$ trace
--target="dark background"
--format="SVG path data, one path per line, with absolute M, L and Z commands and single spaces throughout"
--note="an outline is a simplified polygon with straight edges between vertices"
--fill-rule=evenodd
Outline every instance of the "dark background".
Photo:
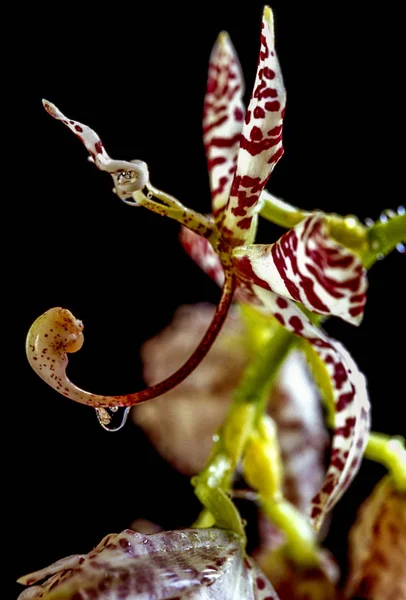
M 197 210 L 209 212 L 209 192 L 201 134 L 201 116 L 209 54 L 219 30 L 228 29 L 241 60 L 249 93 L 255 77 L 262 3 L 248 1 L 242 11 L 235 2 L 208 4 L 117 3 L 89 13 L 47 4 L 29 8 L 10 21 L 12 39 L 4 57 L 9 106 L 3 118 L 12 138 L 5 185 L 8 192 L 4 225 L 6 292 L 5 324 L 10 330 L 5 380 L 3 465 L 9 480 L 4 491 L 10 506 L 3 514 L 13 545 L 11 578 L 39 568 L 65 555 L 89 550 L 107 533 L 123 530 L 136 517 L 148 518 L 168 528 L 190 525 L 199 509 L 188 480 L 176 473 L 153 451 L 144 435 L 130 423 L 120 433 L 109 434 L 101 429 L 92 410 L 64 399 L 45 385 L 31 370 L 24 355 L 24 337 L 34 319 L 51 306 L 64 306 L 84 321 L 86 342 L 82 350 L 70 359 L 69 376 L 77 385 L 98 393 L 121 394 L 142 388 L 139 345 L 166 325 L 178 304 L 217 300 L 220 292 L 183 252 L 177 241 L 177 225 L 140 209 L 125 207 L 111 192 L 112 180 L 88 163 L 85 149 L 66 128 L 51 119 L 42 108 L 41 97 L 49 99 L 71 118 L 95 127 L 111 156 L 125 159 L 140 158 L 149 164 L 152 182 Z M 330 3 L 328 7 L 274 1 L 277 47 L 288 93 L 284 140 L 285 154 L 267 185 L 271 192 L 305 208 L 378 218 L 380 211 L 404 203 L 404 50 L 400 7 L 355 13 L 352 4 Z M 368 377 L 375 430 L 404 434 L 404 313 L 405 257 L 395 253 L 371 270 L 369 297 L 364 322 L 358 330 L 338 321 L 328 323 L 327 330 L 345 344 Z M 346 551 L 346 536 L 356 508 L 385 470 L 368 462 L 338 507 L 327 543 L 343 561 Z M 260 227 L 259 241 L 274 241 L 281 232 L 267 224 Z

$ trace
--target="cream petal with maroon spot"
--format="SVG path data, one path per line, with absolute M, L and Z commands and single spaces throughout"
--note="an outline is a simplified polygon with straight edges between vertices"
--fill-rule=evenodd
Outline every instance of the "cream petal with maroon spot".
M 286 99 L 286 95 L 280 68 L 275 50 L 273 17 L 271 9 L 265 6 L 263 16 L 259 60 L 255 83 L 242 131 L 236 171 L 222 224 L 222 230 L 227 241 L 234 246 L 252 242 L 255 236 L 260 195 L 275 165 L 283 154 L 282 139 L 282 128 Z
M 213 49 L 210 59 L 207 87 L 204 103 L 203 128 L 203 137 L 206 153 L 209 173 L 212 198 L 212 211 L 216 221 L 221 220 L 230 191 L 235 171 L 239 147 L 240 136 L 245 112 L 245 107 L 242 100 L 244 92 L 244 81 L 237 55 L 227 33 L 221 32 Z
M 362 318 L 366 297 L 367 281 L 365 269 L 356 255 L 329 236 L 328 226 L 324 217 L 317 213 L 308 217 L 286 233 L 275 244 L 265 245 L 255 245 L 233 249 L 233 263 L 240 276 L 279 295 L 301 303 L 311 311 L 319 314 L 337 316 L 355 325 L 359 324 Z
M 115 191 L 121 199 L 131 198 L 134 191 L 140 190 L 145 186 L 149 179 L 148 168 L 145 162 L 139 160 L 129 161 L 115 160 L 110 158 L 105 149 L 101 140 L 95 131 L 83 124 L 68 118 L 54 105 L 46 100 L 43 100 L 44 107 L 51 116 L 65 124 L 80 140 L 89 152 L 91 159 L 95 164 L 99 170 L 107 172 L 112 175 L 115 186 Z
M 316 530 L 321 527 L 325 515 L 338 501 L 357 473 L 368 438 L 370 427 L 370 405 L 364 377 L 346 349 L 338 342 L 328 337 L 322 330 L 315 326 L 293 302 L 253 284 L 250 290 L 261 303 L 263 312 L 272 314 L 290 331 L 308 340 L 325 365 L 330 380 L 335 408 L 335 418 L 330 463 L 321 489 L 312 500 L 311 511 L 311 519 Z

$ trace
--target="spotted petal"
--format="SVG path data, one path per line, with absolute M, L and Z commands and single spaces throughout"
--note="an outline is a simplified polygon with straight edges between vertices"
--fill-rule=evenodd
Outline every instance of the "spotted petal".
M 243 554 L 239 538 L 233 534 L 222 530 L 213 529 L 209 530 L 190 530 L 167 532 L 150 535 L 144 535 L 128 529 L 119 534 L 110 534 L 88 555 L 68 558 L 45 569 L 21 578 L 19 582 L 26 585 L 36 583 L 48 575 L 52 575 L 51 579 L 39 586 L 25 590 L 21 594 L 18 600 L 35 599 L 52 600 L 62 598 L 80 600 L 108 600 L 112 597 L 131 600 L 149 598 L 160 600 L 181 596 L 197 591 L 203 586 L 213 586 L 228 570 L 234 571 L 234 577 L 240 574 Z M 212 596 L 203 594 L 189 597 L 210 599 Z M 237 598 L 252 598 L 252 595 L 242 595 Z M 220 593 L 216 598 L 226 597 Z M 234 599 L 238 596 L 226 596 Z
M 116 192 L 121 199 L 131 197 L 133 192 L 142 189 L 148 181 L 148 168 L 145 162 L 138 160 L 130 161 L 115 160 L 110 158 L 105 149 L 97 133 L 87 126 L 83 124 L 68 118 L 53 104 L 43 99 L 43 103 L 46 110 L 52 117 L 64 123 L 80 140 L 84 144 L 90 155 L 91 159 L 100 170 L 110 173 L 113 177 Z
M 204 104 L 203 127 L 203 136 L 209 170 L 212 199 L 212 212 L 217 222 L 221 218 L 229 195 L 237 161 L 240 137 L 245 111 L 245 107 L 242 100 L 244 92 L 244 81 L 237 55 L 227 33 L 221 32 L 213 49 L 210 59 L 207 89 Z
M 270 7 L 265 7 L 263 15 L 261 39 L 258 68 L 253 92 L 246 115 L 241 137 L 236 172 L 222 225 L 223 232 L 228 241 L 234 245 L 240 245 L 253 242 L 255 234 L 260 195 L 275 165 L 283 154 L 282 139 L 282 128 L 286 96 L 281 73 L 275 50 L 274 41 L 273 15 Z
M 323 216 L 317 213 L 306 218 L 295 227 L 283 235 L 277 243 L 270 245 L 254 245 L 234 249 L 234 265 L 241 276 L 248 279 L 258 285 L 279 295 L 301 303 L 310 310 L 319 314 L 338 316 L 357 326 L 362 318 L 366 297 L 367 281 L 365 271 L 356 255 L 337 242 L 329 235 L 328 226 Z
M 349 536 L 349 575 L 346 587 L 346 597 L 350 598 L 354 596 L 379 600 L 401 600 L 406 598 L 406 491 L 402 492 L 395 489 L 390 479 L 386 477 L 376 486 L 371 495 L 362 505 Z
M 312 500 L 311 516 L 314 526 L 318 529 L 321 525 L 325 515 L 337 502 L 355 476 L 359 468 L 370 430 L 370 406 L 364 377 L 347 351 L 339 342 L 330 338 L 321 330 L 313 324 L 293 302 L 253 284 L 251 288 L 251 292 L 262 305 L 262 311 L 272 314 L 289 330 L 307 340 L 325 365 L 331 385 L 331 394 L 335 409 L 334 429 L 330 462 L 327 473 L 320 491 Z

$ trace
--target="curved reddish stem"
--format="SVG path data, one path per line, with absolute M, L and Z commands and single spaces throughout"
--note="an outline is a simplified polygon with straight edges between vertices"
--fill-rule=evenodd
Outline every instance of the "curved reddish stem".
M 75 401 L 98 408 L 104 407 L 131 406 L 147 401 L 161 395 L 170 390 L 180 383 L 196 368 L 206 355 L 216 338 L 222 327 L 233 299 L 236 284 L 235 275 L 228 262 L 224 257 L 222 261 L 225 277 L 220 300 L 212 320 L 200 344 L 189 358 L 175 373 L 158 383 L 135 393 L 125 395 L 107 396 L 92 394 L 79 388 L 68 379 L 66 372 L 68 361 L 66 352 L 73 352 L 79 349 L 83 342 L 83 325 L 68 310 L 60 308 L 51 309 L 38 318 L 32 326 L 27 337 L 26 348 L 28 359 L 31 365 L 41 378 L 63 395 Z

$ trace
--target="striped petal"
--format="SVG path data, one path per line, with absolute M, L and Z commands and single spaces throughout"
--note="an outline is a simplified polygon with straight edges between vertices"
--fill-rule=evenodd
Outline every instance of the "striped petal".
M 84 144 L 90 155 L 91 159 L 100 170 L 105 171 L 111 174 L 113 178 L 115 186 L 114 190 L 121 199 L 132 197 L 132 193 L 143 188 L 147 183 L 149 178 L 147 164 L 139 160 L 130 161 L 114 160 L 109 157 L 97 133 L 87 126 L 83 124 L 68 118 L 53 104 L 43 99 L 44 109 L 54 118 L 64 123 L 80 140 Z
M 331 383 L 331 393 L 335 408 L 335 419 L 330 463 L 321 489 L 312 500 L 310 514 L 315 528 L 319 529 L 327 512 L 333 507 L 345 491 L 358 471 L 368 438 L 370 427 L 370 406 L 364 377 L 347 351 L 340 343 L 330 338 L 310 321 L 293 302 L 253 284 L 250 291 L 256 298 L 256 305 L 261 302 L 263 311 L 272 314 L 290 331 L 309 341 L 325 366 Z
M 301 303 L 310 310 L 318 314 L 338 316 L 353 324 L 358 325 L 362 318 L 366 297 L 367 281 L 365 271 L 356 255 L 337 242 L 329 235 L 328 226 L 323 216 L 316 213 L 303 220 L 295 227 L 283 235 L 277 243 L 270 245 L 256 245 L 234 249 L 234 265 L 240 275 L 258 285 L 279 295 Z
M 237 55 L 227 33 L 221 32 L 213 49 L 210 59 L 207 89 L 204 103 L 203 126 L 203 136 L 209 170 L 212 199 L 212 211 L 216 221 L 221 219 L 230 191 L 235 171 L 238 153 L 240 137 L 245 113 L 245 107 L 242 100 L 244 92 L 244 81 Z
M 243 554 L 239 538 L 232 533 L 216 529 L 206 530 L 189 530 L 166 532 L 149 535 L 144 535 L 128 529 L 119 534 L 110 534 L 88 555 L 79 557 L 76 566 L 57 563 L 46 569 L 21 578 L 19 582 L 26 585 L 37 582 L 60 565 L 61 570 L 42 585 L 27 589 L 20 594 L 19 600 L 52 600 L 61 598 L 83 600 L 106 600 L 116 598 L 132 600 L 150 598 L 161 600 L 177 597 L 208 598 L 226 598 L 225 591 L 221 594 L 222 586 L 216 586 L 217 581 L 221 584 L 224 575 L 232 570 L 235 580 L 243 574 L 241 566 Z M 193 593 L 215 585 L 218 595 Z M 244 599 L 253 597 L 246 595 L 231 595 L 227 598 Z
M 283 154 L 282 139 L 282 128 L 286 96 L 281 73 L 274 45 L 274 31 L 272 10 L 265 6 L 262 23 L 261 46 L 257 73 L 253 93 L 246 115 L 241 137 L 237 168 L 222 225 L 223 234 L 231 244 L 235 246 L 253 242 L 255 234 L 260 195 L 275 165 Z

